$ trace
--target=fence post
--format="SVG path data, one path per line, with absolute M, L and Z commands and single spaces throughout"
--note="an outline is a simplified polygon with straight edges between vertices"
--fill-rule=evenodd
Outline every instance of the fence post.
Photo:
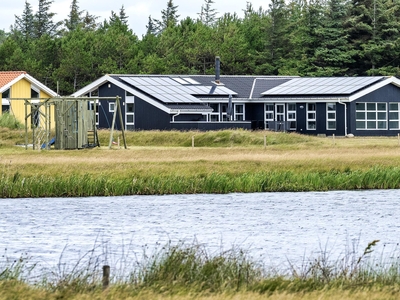
M 194 148 L 194 136 L 192 136 L 192 148 Z
M 267 143 L 267 138 L 265 133 L 264 135 L 264 149 L 266 149 Z
M 333 145 L 337 144 L 335 142 L 335 134 L 333 134 Z
M 106 265 L 104 265 L 103 268 L 103 290 L 107 289 L 109 285 L 110 275 L 110 266 Z

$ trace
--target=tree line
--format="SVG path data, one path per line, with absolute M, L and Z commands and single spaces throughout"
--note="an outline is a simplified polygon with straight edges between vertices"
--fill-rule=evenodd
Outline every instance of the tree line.
M 215 56 L 221 56 L 221 73 L 227 75 L 276 75 L 333 76 L 399 75 L 400 32 L 400 0 L 271 0 L 267 9 L 253 7 L 249 1 L 243 9 L 243 17 L 228 13 L 221 14 L 213 8 L 214 0 L 205 0 L 196 18 L 180 18 L 178 6 L 174 5 L 173 0 L 168 0 L 159 20 L 149 16 L 145 34 L 139 38 L 129 27 L 124 5 L 118 12 L 111 11 L 109 18 L 101 22 L 87 11 L 80 10 L 78 0 L 72 0 L 68 18 L 56 23 L 51 8 L 52 0 L 39 0 L 37 13 L 33 13 L 32 5 L 26 0 L 21 16 L 15 16 L 15 21 L 8 32 L 0 31 L 0 70 L 24 70 L 54 90 L 58 87 L 60 94 L 68 95 L 105 74 L 213 74 Z

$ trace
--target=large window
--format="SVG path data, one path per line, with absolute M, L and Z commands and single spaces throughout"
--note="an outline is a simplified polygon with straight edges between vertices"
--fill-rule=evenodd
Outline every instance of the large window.
M 307 106 L 307 130 L 316 130 L 316 104 L 314 103 L 308 103 Z
M 336 130 L 336 103 L 328 103 L 326 104 L 327 116 L 327 130 Z
M 356 103 L 356 130 L 373 130 L 380 129 L 382 130 L 387 129 L 387 107 L 386 103 Z
M 400 129 L 400 104 L 398 103 L 389 103 L 389 129 Z

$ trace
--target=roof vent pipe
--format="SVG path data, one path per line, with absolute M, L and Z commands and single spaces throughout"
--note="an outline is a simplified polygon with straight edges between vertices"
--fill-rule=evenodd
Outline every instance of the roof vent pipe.
M 218 56 L 216 56 L 215 61 L 215 83 L 218 84 L 220 83 L 220 57 Z

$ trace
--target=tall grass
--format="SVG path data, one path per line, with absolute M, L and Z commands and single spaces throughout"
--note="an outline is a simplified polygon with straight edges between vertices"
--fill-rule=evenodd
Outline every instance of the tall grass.
M 0 174 L 0 197 L 5 198 L 30 197 L 75 197 L 98 196 L 141 195 L 210 193 L 255 192 L 289 192 L 312 191 L 345 190 L 372 189 L 395 189 L 400 188 L 400 167 L 374 167 L 366 170 L 346 170 L 342 171 L 334 170 L 317 172 L 305 170 L 304 172 L 284 171 L 259 172 L 239 174 L 227 174 L 213 173 L 180 175 L 159 175 L 143 176 L 137 175 L 132 176 L 128 174 L 116 177 L 83 175 L 49 176 L 42 175 L 26 177 L 21 175 L 18 171 L 11 175 L 5 172 Z
M 3 127 L 11 129 L 20 129 L 24 128 L 24 125 L 16 119 L 14 115 L 8 112 L 3 112 L 0 116 L 0 127 Z
M 291 295 L 289 299 L 297 299 L 300 295 L 308 299 L 307 295 L 318 293 L 325 299 L 331 299 L 325 295 L 349 292 L 355 295 L 346 299 L 358 299 L 360 292 L 373 295 L 378 291 L 386 295 L 378 299 L 395 299 L 399 292 L 400 280 L 400 265 L 398 259 L 394 259 L 377 261 L 371 254 L 379 241 L 372 241 L 362 251 L 346 252 L 343 256 L 332 259 L 326 251 L 319 257 L 306 261 L 298 267 L 291 264 L 288 272 L 263 265 L 252 260 L 246 251 L 237 248 L 212 254 L 202 245 L 179 243 L 175 245 L 170 243 L 148 255 L 144 255 L 141 259 L 131 266 L 130 272 L 124 277 L 112 280 L 107 290 L 103 291 L 101 274 L 102 258 L 89 255 L 90 259 L 80 261 L 67 273 L 60 269 L 57 276 L 48 277 L 44 274 L 42 280 L 31 283 L 28 278 L 21 277 L 20 274 L 28 274 L 20 267 L 24 265 L 15 264 L 8 267 L 0 266 L 0 274 L 9 274 L 0 278 L 0 299 L 22 299 L 29 295 L 28 299 L 75 299 L 79 295 L 85 296 L 81 299 L 152 299 L 144 296 L 149 294 L 158 299 L 166 298 L 171 299 L 187 294 L 193 299 L 206 295 L 211 296 L 224 295 L 221 299 L 230 298 L 236 295 L 245 295 L 249 298 L 259 295 L 273 295 L 282 294 Z M 113 268 L 111 272 L 118 272 Z

